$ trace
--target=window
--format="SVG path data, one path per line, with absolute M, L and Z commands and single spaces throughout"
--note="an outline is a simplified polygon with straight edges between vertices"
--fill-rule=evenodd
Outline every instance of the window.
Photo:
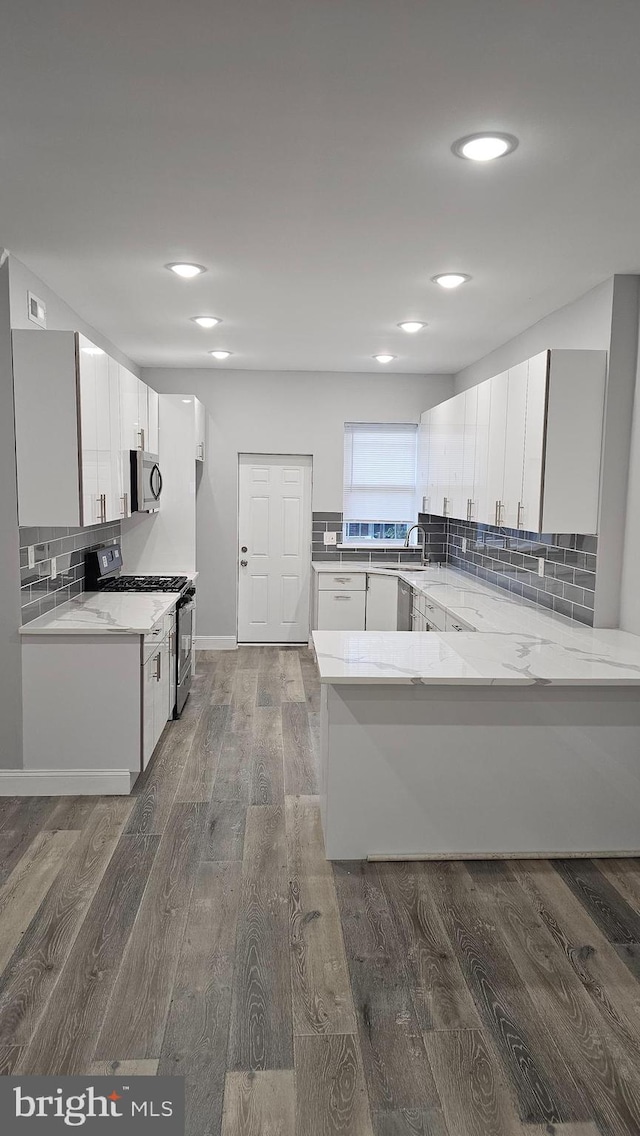
M 417 511 L 416 488 L 417 441 L 418 429 L 416 424 L 392 423 L 346 423 L 344 438 L 344 484 L 343 503 L 345 543 L 403 543 L 410 526 L 415 523 Z

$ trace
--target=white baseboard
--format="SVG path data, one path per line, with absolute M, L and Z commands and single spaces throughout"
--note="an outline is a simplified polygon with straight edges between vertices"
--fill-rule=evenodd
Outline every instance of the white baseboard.
M 195 649 L 204 651 L 227 650 L 235 650 L 237 647 L 237 640 L 235 636 L 195 636 L 194 641 Z
M 34 770 L 14 769 L 12 770 L 0 770 L 0 797 L 9 796 L 31 796 L 86 795 L 90 796 L 111 795 L 129 795 L 132 781 L 131 773 L 128 769 L 106 770 L 71 770 L 67 769 L 51 770 Z

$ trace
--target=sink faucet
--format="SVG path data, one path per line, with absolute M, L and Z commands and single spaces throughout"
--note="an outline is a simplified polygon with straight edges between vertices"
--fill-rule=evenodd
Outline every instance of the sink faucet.
M 420 546 L 422 551 L 421 559 L 421 563 L 423 566 L 431 562 L 426 550 L 427 535 L 423 524 L 414 524 L 407 532 L 404 544 L 404 548 L 409 548 L 410 537 L 415 528 L 421 531 L 423 539 Z

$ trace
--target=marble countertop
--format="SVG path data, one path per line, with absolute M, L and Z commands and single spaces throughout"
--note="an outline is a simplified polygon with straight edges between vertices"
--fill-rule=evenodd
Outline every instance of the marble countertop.
M 127 635 L 142 635 L 150 631 L 158 621 L 175 607 L 178 594 L 161 592 L 145 593 L 104 592 L 85 592 L 20 628 L 21 636 L 62 635 L 66 634 L 93 635 L 105 633 Z
M 583 641 L 578 645 L 551 641 L 542 637 L 518 633 L 361 632 L 313 631 L 313 637 L 321 680 L 328 684 L 485 685 L 640 686 L 640 637 L 614 630 L 594 632 L 585 629 Z
M 477 629 L 472 632 L 344 632 L 314 631 L 313 636 L 321 679 L 325 683 L 386 683 L 461 685 L 557 685 L 640 686 L 640 637 L 620 630 L 594 629 L 540 608 L 455 569 L 430 567 L 423 571 L 401 566 L 392 570 L 359 563 L 338 566 L 322 563 L 313 565 L 317 572 L 348 570 L 362 572 L 377 571 L 398 576 L 450 614 Z

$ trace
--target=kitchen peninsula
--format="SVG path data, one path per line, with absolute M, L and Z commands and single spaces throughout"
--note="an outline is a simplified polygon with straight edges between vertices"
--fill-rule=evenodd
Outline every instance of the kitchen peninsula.
M 402 570 L 396 574 L 448 615 L 475 629 L 469 632 L 314 631 L 313 638 L 322 685 L 321 725 L 322 813 L 328 859 L 542 857 L 640 854 L 640 638 L 619 630 L 592 629 L 544 612 L 452 569 Z

